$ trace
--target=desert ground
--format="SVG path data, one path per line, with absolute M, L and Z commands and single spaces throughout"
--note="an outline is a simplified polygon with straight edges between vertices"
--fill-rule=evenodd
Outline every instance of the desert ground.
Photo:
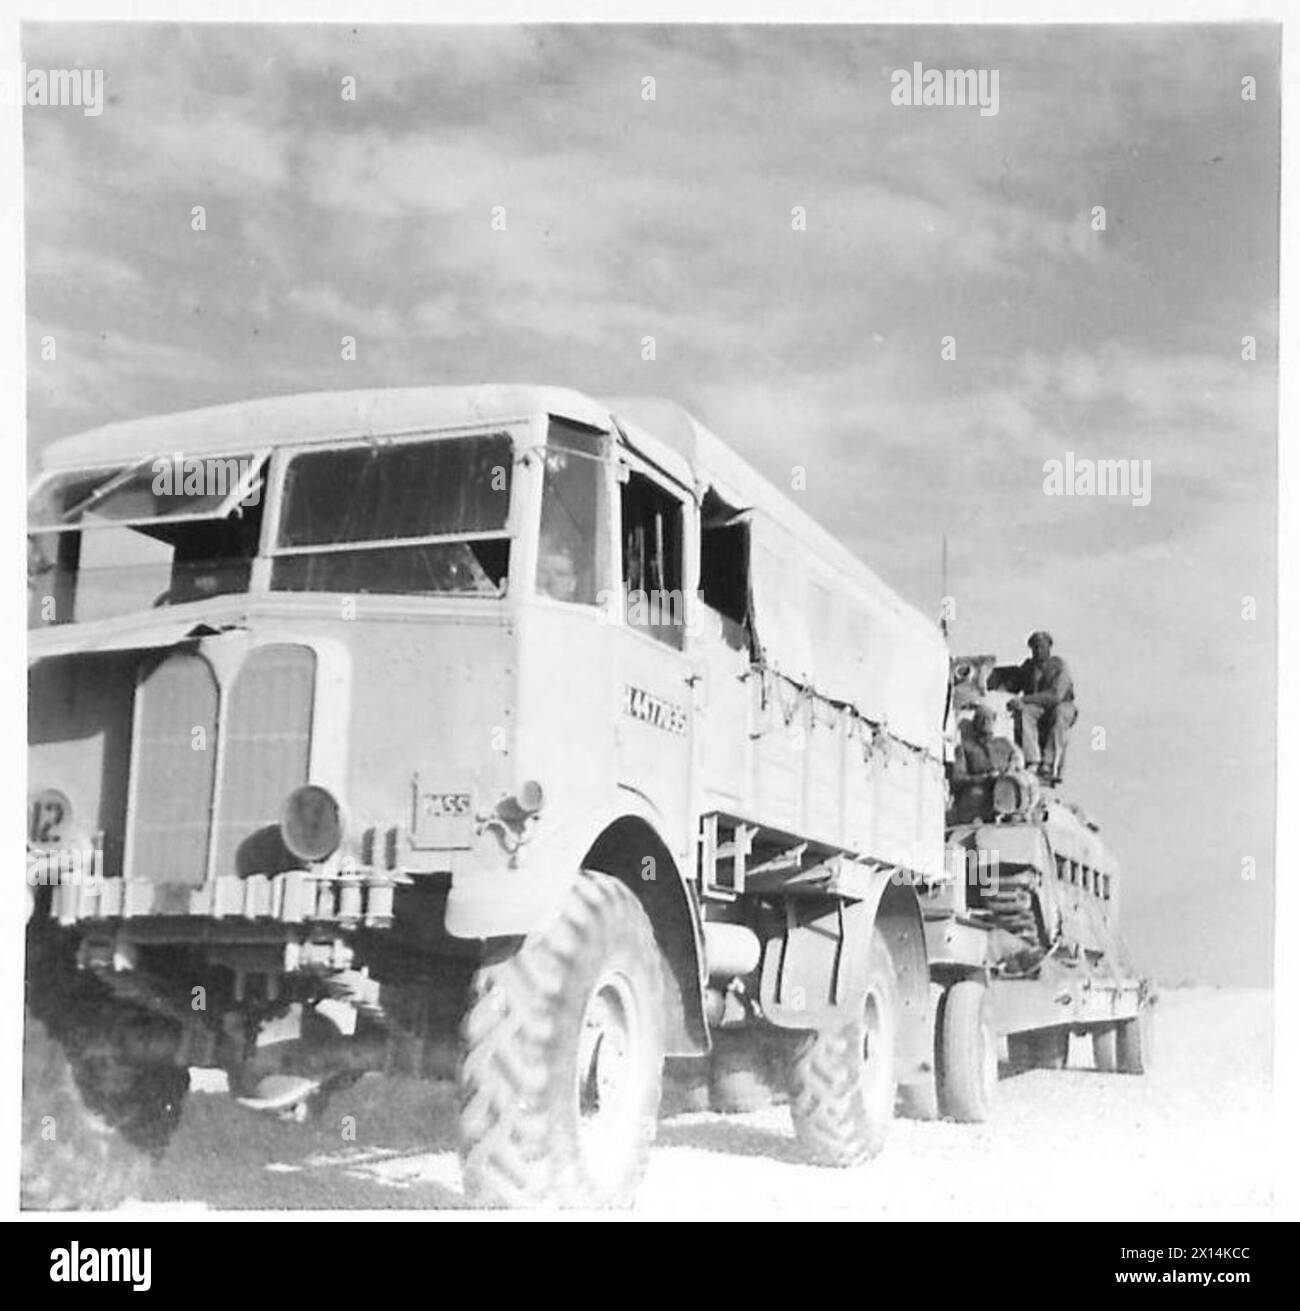
M 1272 1203 L 1276 1157 L 1270 1090 L 1272 995 L 1264 990 L 1195 988 L 1163 992 L 1157 1014 L 1156 1068 L 1143 1078 L 1093 1070 L 1090 1043 L 1074 1038 L 1069 1069 L 1004 1076 L 993 1117 L 983 1126 L 897 1120 L 882 1156 L 858 1169 L 824 1170 L 800 1162 L 784 1104 L 736 1116 L 697 1112 L 664 1115 L 637 1209 L 645 1215 L 964 1219 L 1082 1219 L 1233 1218 L 1267 1214 Z M 305 1124 L 262 1118 L 212 1091 L 192 1094 L 181 1127 L 143 1196 L 127 1203 L 130 1209 L 149 1214 L 225 1209 L 464 1209 L 456 1152 L 454 1092 L 451 1086 L 369 1076 L 331 1104 L 321 1120 Z M 345 1137 L 344 1116 L 354 1117 L 355 1138 Z M 208 1074 L 196 1086 L 215 1087 Z

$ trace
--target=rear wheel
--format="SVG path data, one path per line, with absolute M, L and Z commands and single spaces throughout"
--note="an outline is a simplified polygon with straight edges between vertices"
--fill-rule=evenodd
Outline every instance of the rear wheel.
M 804 1038 L 793 1059 L 791 1075 L 791 1108 L 796 1134 L 811 1160 L 824 1165 L 849 1166 L 874 1157 L 883 1147 L 893 1112 L 896 1089 L 895 1041 L 898 1023 L 897 989 L 892 961 L 882 935 L 874 933 L 869 951 L 866 992 L 860 1011 L 848 1022 Z
M 1119 1025 L 1116 1034 L 1116 1067 L 1121 1074 L 1141 1075 L 1151 1071 L 1154 1053 L 1154 1008 L 1146 1004 L 1137 1016 Z
M 649 921 L 632 891 L 604 873 L 584 872 L 577 880 L 556 923 L 476 971 L 462 1028 L 464 1050 L 460 1071 L 462 1166 L 467 1194 L 481 1206 L 630 1206 L 644 1170 L 656 1124 L 663 1068 L 663 979 L 659 953 Z
M 944 1116 L 961 1122 L 980 1123 L 987 1119 L 995 1098 L 998 1073 L 998 1044 L 991 1018 L 988 989 L 979 980 L 961 980 L 949 989 L 944 1001 L 939 1029 L 937 1072 L 939 1108 Z
M 1100 1072 L 1114 1072 L 1117 1067 L 1117 1029 L 1110 1025 L 1091 1032 L 1095 1068 Z

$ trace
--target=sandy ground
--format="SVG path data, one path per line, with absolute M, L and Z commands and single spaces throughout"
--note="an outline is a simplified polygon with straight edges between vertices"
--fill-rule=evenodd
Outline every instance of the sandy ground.
M 1142 1079 L 1094 1071 L 1089 1043 L 1074 1039 L 1070 1069 L 1003 1077 L 994 1117 L 983 1126 L 896 1121 L 883 1155 L 865 1166 L 842 1172 L 801 1164 L 784 1105 L 733 1117 L 700 1112 L 663 1119 L 637 1210 L 644 1214 L 808 1216 L 814 1214 L 861 1218 L 1236 1218 L 1269 1213 L 1276 1159 L 1269 1090 L 1272 999 L 1265 991 L 1193 989 L 1164 993 L 1158 1010 L 1158 1068 Z M 450 1087 L 371 1076 L 332 1102 L 322 1122 L 308 1125 L 265 1119 L 209 1092 L 191 1096 L 184 1122 L 145 1196 L 129 1205 L 145 1213 L 230 1208 L 463 1209 L 455 1142 L 454 1099 Z M 355 1137 L 347 1138 L 345 1116 L 354 1117 Z

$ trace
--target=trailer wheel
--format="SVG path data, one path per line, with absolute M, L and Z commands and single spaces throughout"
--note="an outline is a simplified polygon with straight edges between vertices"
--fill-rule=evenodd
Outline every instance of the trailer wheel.
M 1008 1052 L 1011 1065 L 1020 1070 L 1039 1069 L 1064 1069 L 1068 1062 L 1069 1048 L 1069 1028 L 1057 1028 L 1008 1035 Z
M 23 1069 L 23 1122 L 21 1168 L 21 1207 L 34 1210 L 110 1210 L 140 1190 L 176 1128 L 189 1084 L 188 1069 L 162 1066 L 135 1067 L 106 1056 L 92 1060 L 74 1059 L 40 1019 L 28 1011 L 25 1018 Z
M 937 1076 L 939 1106 L 944 1117 L 967 1123 L 981 1123 L 987 1119 L 996 1095 L 998 1072 L 998 1047 L 990 1013 L 988 988 L 978 980 L 960 980 L 949 989 L 944 1002 L 939 1030 Z
M 892 959 L 879 930 L 872 937 L 868 961 L 866 993 L 861 1013 L 845 1024 L 807 1036 L 798 1046 L 791 1069 L 791 1109 L 796 1134 L 810 1159 L 818 1164 L 841 1167 L 853 1165 L 876 1156 L 884 1145 L 893 1111 L 896 1091 L 895 1041 L 898 1023 L 897 989 Z
M 462 1028 L 463 1053 L 459 1073 L 462 1171 L 467 1195 L 481 1206 L 630 1206 L 644 1170 L 656 1125 L 663 1069 L 663 981 L 660 955 L 649 921 L 632 891 L 607 874 L 583 871 L 553 925 L 500 953 L 475 972 Z
M 1094 1029 L 1091 1035 L 1095 1067 L 1097 1071 L 1111 1073 L 1117 1069 L 1117 1027 L 1111 1026 Z
M 1152 1068 L 1155 1036 L 1154 1025 L 1154 1008 L 1148 1004 L 1142 1008 L 1137 1016 L 1120 1024 L 1116 1032 L 1116 1067 L 1121 1074 L 1142 1075 L 1150 1072 Z

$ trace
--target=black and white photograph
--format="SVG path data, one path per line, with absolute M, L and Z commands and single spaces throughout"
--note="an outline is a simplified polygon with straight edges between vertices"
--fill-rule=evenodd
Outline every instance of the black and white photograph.
M 1275 966 L 1296 923 L 1280 906 L 1278 758 L 1297 728 L 1280 699 L 1280 406 L 1283 14 L 1066 22 L 790 13 L 492 18 L 451 23 L 430 5 L 401 22 L 352 14 L 27 15 L 0 81 L 19 147 L 12 229 L 22 347 L 8 435 L 26 554 L 26 626 L 14 619 L 9 735 L 26 809 L 26 882 L 6 985 L 14 1090 L 9 1207 L 59 1240 L 49 1279 L 167 1283 L 54 1223 L 58 1215 L 193 1222 L 272 1215 L 981 1222 L 962 1242 L 993 1243 L 998 1222 L 1161 1222 L 1162 1252 L 1141 1235 L 1088 1256 L 1102 1282 L 1251 1283 L 1246 1246 L 1183 1247 L 1177 1226 L 1296 1219 L 1277 1063 L 1294 1036 Z

